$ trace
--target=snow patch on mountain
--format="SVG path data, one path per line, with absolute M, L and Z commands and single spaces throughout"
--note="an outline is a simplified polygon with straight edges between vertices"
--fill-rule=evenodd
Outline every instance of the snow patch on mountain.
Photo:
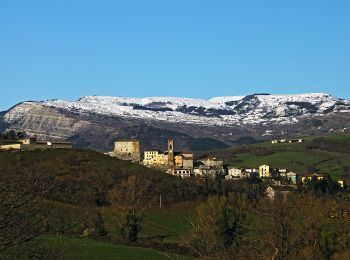
M 53 100 L 34 103 L 53 108 L 63 109 L 69 111 L 81 114 L 87 114 L 91 113 L 104 115 L 147 120 L 152 120 L 207 125 L 250 125 L 271 123 L 284 124 L 292 124 L 304 117 L 315 115 L 321 116 L 328 113 L 350 111 L 350 101 L 335 98 L 327 94 L 321 93 L 307 93 L 309 94 L 287 95 L 280 95 L 258 94 L 243 96 L 233 96 L 217 97 L 207 100 L 202 99 L 171 97 L 158 97 L 136 98 L 101 96 L 91 96 L 83 97 L 76 101 Z M 5 115 L 5 119 L 11 121 L 26 111 L 14 111 Z M 34 102 L 26 102 L 31 104 Z

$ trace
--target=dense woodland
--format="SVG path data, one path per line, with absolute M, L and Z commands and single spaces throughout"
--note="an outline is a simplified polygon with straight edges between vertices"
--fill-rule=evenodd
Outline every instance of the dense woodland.
M 40 237 L 52 234 L 73 237 L 85 237 L 110 243 L 133 245 L 149 247 L 195 257 L 218 259 L 328 259 L 332 257 L 336 259 L 346 259 L 350 257 L 350 196 L 347 190 L 342 189 L 329 177 L 320 182 L 313 180 L 306 186 L 299 184 L 287 194 L 276 191 L 274 200 L 266 197 L 266 184 L 257 179 L 245 181 L 225 181 L 221 178 L 199 180 L 195 178 L 183 179 L 91 151 L 90 150 L 62 150 L 11 152 L 0 153 L 0 242 L 1 258 L 39 258 L 64 258 L 69 249 L 67 245 L 58 246 L 46 245 L 39 242 Z M 180 242 L 166 244 L 157 238 L 144 240 L 139 235 L 144 225 L 143 218 L 145 210 L 158 207 L 160 194 L 162 198 L 162 207 L 169 209 L 180 203 L 190 203 L 193 210 L 191 216 L 188 220 L 190 228 L 188 237 Z M 112 239 L 101 212 L 102 208 L 112 208 L 118 216 L 119 237 Z M 265 153 L 265 149 L 252 149 L 252 153 Z
M 315 149 L 324 150 L 332 152 L 349 153 L 350 151 L 350 142 L 349 140 L 343 141 L 345 140 L 330 140 L 324 137 L 322 138 L 316 138 L 311 141 L 308 145 L 308 149 Z

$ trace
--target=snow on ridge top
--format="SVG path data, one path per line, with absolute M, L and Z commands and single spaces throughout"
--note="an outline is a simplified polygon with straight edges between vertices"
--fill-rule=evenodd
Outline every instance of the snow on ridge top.
M 158 97 L 146 97 L 140 98 L 124 97 L 104 96 L 83 96 L 85 97 L 81 97 L 78 101 L 92 101 L 105 100 L 114 101 L 119 102 L 117 101 L 144 104 L 148 104 L 152 102 L 174 102 L 178 103 L 189 102 L 199 102 L 197 101 L 203 102 L 207 102 L 206 100 L 202 99 L 191 98 L 173 97 L 160 96 Z
M 121 103 L 145 105 L 156 102 L 160 102 L 171 105 L 169 104 L 180 106 L 184 105 L 191 106 L 215 107 L 218 105 L 225 105 L 225 102 L 232 101 L 238 101 L 242 100 L 245 96 L 222 96 L 214 97 L 208 100 L 204 99 L 183 97 L 170 97 L 166 96 L 137 98 L 127 97 L 101 96 L 85 96 L 80 98 L 76 101 L 70 101 L 56 100 L 46 101 L 45 103 L 59 102 L 72 103 L 108 103 L 110 102 L 114 104 Z M 262 94 L 253 94 L 248 96 L 257 96 L 261 100 L 278 99 L 282 100 L 287 99 L 291 99 L 324 98 L 332 98 L 329 94 L 323 93 L 307 93 L 303 94 L 284 94 L 278 95 Z
M 307 94 L 285 95 L 253 94 L 246 96 L 229 96 L 215 97 L 208 100 L 202 99 L 175 97 L 156 97 L 134 98 L 124 97 L 102 96 L 86 96 L 80 98 L 76 101 L 52 100 L 44 102 L 43 105 L 70 109 L 73 108 L 86 111 L 94 111 L 98 113 L 115 113 L 119 114 L 122 113 L 135 114 L 132 111 L 134 106 L 159 107 L 168 108 L 175 111 L 181 107 L 202 107 L 206 109 L 232 109 L 232 105 L 228 106 L 227 103 L 231 101 L 240 102 L 244 100 L 248 101 L 250 97 L 256 97 L 261 103 L 260 108 L 264 107 L 268 109 L 274 109 L 276 105 L 285 106 L 286 102 L 309 102 L 315 104 L 323 103 L 322 107 L 331 107 L 337 99 L 323 93 L 305 93 Z
M 209 100 L 192 98 L 170 97 L 152 97 L 138 98 L 103 96 L 86 96 L 74 101 L 54 100 L 50 100 L 43 102 L 33 102 L 44 106 L 68 110 L 80 114 L 91 113 L 123 117 L 126 118 L 139 118 L 147 120 L 153 120 L 175 122 L 182 122 L 207 125 L 225 125 L 248 124 L 258 124 L 272 121 L 283 124 L 291 123 L 306 116 L 315 115 L 321 115 L 334 111 L 350 111 L 350 100 L 340 101 L 336 98 L 324 93 L 305 93 L 307 94 L 285 95 L 255 94 L 244 96 L 229 96 L 215 97 Z
M 269 96 L 286 97 L 290 96 L 297 97 L 330 97 L 330 95 L 326 93 L 318 92 L 320 93 L 314 92 L 316 93 L 309 93 L 293 94 L 273 94 L 266 95 L 264 96 Z M 259 96 L 261 96 L 258 94 L 254 94 Z
M 124 97 L 102 96 L 86 96 L 80 98 L 76 101 L 52 100 L 44 102 L 44 105 L 60 107 L 69 107 L 84 108 L 88 110 L 100 107 L 109 107 L 109 110 L 113 109 L 117 109 L 121 107 L 133 107 L 134 105 L 149 106 L 155 105 L 168 108 L 175 110 L 179 107 L 185 106 L 190 107 L 218 108 L 227 108 L 227 102 L 232 101 L 239 102 L 245 98 L 251 97 L 255 97 L 263 103 L 265 103 L 268 107 L 271 102 L 283 104 L 286 102 L 303 102 L 320 103 L 333 102 L 339 99 L 324 93 L 308 93 L 304 94 L 278 95 L 260 94 L 256 94 L 245 96 L 229 96 L 215 97 L 208 100 L 192 98 L 172 97 L 156 97 L 134 98 Z
M 192 98 L 174 97 L 153 97 L 135 98 L 123 97 L 101 96 L 85 96 L 87 97 L 82 97 L 75 103 L 109 103 L 116 105 L 117 104 L 121 105 L 124 104 L 131 104 L 146 105 L 154 103 L 164 103 L 165 106 L 173 108 L 177 108 L 179 106 L 198 106 L 198 107 L 202 106 L 207 108 L 211 107 L 215 107 L 218 105 L 207 100 L 201 99 Z
M 216 97 L 209 99 L 210 102 L 217 103 L 222 103 L 222 104 L 229 101 L 237 101 L 241 100 L 246 96 L 218 96 L 220 97 Z
M 303 100 L 307 101 L 307 100 L 311 101 L 313 100 L 317 100 L 336 99 L 334 98 L 328 94 L 322 93 L 305 93 L 303 94 L 291 94 L 271 95 L 255 95 L 261 100 L 275 99 L 284 100 Z
M 320 99 L 333 98 L 332 96 L 326 93 L 305 93 L 301 94 L 254 94 L 243 96 L 223 96 L 211 98 L 209 101 L 211 102 L 218 103 L 222 103 L 222 104 L 229 101 L 239 101 L 248 96 L 255 96 L 260 100 L 267 100 L 271 99 L 275 100 L 278 99 L 280 100 L 303 99 L 305 100 L 309 98 L 314 99 Z

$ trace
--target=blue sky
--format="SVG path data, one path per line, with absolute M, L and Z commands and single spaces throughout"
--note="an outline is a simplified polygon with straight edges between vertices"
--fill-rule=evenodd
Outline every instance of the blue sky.
M 87 95 L 104 95 L 140 97 L 149 96 L 181 96 L 207 98 L 225 95 L 240 95 L 265 92 L 275 94 L 313 92 L 326 92 L 338 97 L 350 98 L 350 1 L 346 0 L 243 0 L 239 1 L 201 0 L 130 0 L 120 1 L 116 0 L 84 1 L 76 0 L 44 1 L 34 0 L 29 1 L 5 0 L 0 2 L 0 111 L 24 100 L 40 100 L 56 98 L 72 100 Z

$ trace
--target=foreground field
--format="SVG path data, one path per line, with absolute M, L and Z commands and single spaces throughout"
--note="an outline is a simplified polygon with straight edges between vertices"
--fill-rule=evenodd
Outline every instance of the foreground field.
M 67 250 L 64 257 L 66 259 L 97 259 L 101 260 L 108 259 L 160 259 L 158 260 L 167 259 L 180 259 L 178 260 L 195 259 L 191 257 L 177 255 L 159 251 L 152 249 L 129 246 L 119 245 L 115 245 L 110 243 L 91 240 L 87 239 L 77 238 L 71 238 L 65 237 L 65 238 L 53 236 L 46 236 L 41 238 L 42 242 L 52 246 L 63 244 L 63 243 L 67 245 Z
M 189 234 L 191 227 L 190 223 L 193 212 L 194 205 L 190 204 L 184 204 L 180 205 L 174 205 L 170 208 L 154 208 L 146 210 L 143 214 L 142 226 L 140 234 L 140 239 L 150 241 L 154 241 L 166 243 L 172 243 L 183 244 Z M 120 232 L 118 227 L 119 215 L 117 211 L 110 207 L 103 207 L 101 211 L 105 226 L 112 240 L 119 240 Z

